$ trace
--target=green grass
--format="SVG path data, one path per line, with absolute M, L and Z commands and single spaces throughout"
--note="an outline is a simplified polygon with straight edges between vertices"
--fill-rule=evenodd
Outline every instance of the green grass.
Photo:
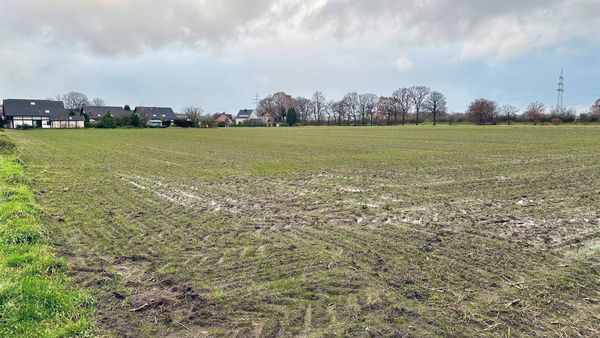
M 66 263 L 54 255 L 52 249 L 46 244 L 39 218 L 40 211 L 28 186 L 28 182 L 16 157 L 13 146 L 6 146 L 10 143 L 5 136 L 0 133 L 0 143 L 3 147 L 0 152 L 0 336 L 5 337 L 76 337 L 90 336 L 94 332 L 92 303 L 92 299 L 81 292 L 73 291 L 66 276 Z
M 594 336 L 600 335 L 600 254 L 600 127 L 594 126 L 443 126 L 435 127 L 346 128 L 240 128 L 209 130 L 77 130 L 8 132 L 17 143 L 43 213 L 39 213 L 59 254 L 66 257 L 75 282 L 96 296 L 99 331 L 102 335 L 161 336 L 221 335 L 226 336 L 365 336 L 369 335 L 450 336 Z M 17 267 L 31 261 L 30 255 L 16 255 L 5 263 Z M 11 210 L 21 214 L 18 202 Z

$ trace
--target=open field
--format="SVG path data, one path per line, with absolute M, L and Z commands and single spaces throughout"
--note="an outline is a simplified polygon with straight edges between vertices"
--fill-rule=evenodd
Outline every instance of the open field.
M 97 298 L 99 334 L 125 336 L 199 336 L 205 335 L 248 336 L 399 335 L 416 336 L 449 335 L 490 335 L 596 336 L 600 334 L 600 127 L 526 127 L 329 128 L 181 130 L 95 130 L 7 132 L 16 141 L 43 212 L 43 221 L 58 253 L 67 258 L 73 279 Z

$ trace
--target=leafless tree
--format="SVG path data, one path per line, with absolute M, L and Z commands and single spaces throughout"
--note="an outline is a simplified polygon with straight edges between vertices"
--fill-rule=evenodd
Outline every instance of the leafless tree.
M 91 105 L 94 106 L 105 106 L 105 102 L 100 98 L 97 97 L 95 98 L 91 101 Z
M 311 100 L 307 98 L 300 96 L 296 97 L 297 109 L 300 116 L 300 120 L 301 120 L 303 124 L 307 124 L 309 119 L 309 115 L 312 111 L 311 106 Z
M 345 115 L 347 119 L 347 125 L 350 125 L 350 119 L 352 118 L 355 125 L 356 125 L 359 102 L 358 95 L 355 91 L 350 93 L 346 94 L 342 100 L 342 104 L 345 111 Z
M 318 91 L 316 92 L 315 92 L 312 98 L 312 106 L 314 118 L 316 122 L 319 126 L 326 107 L 326 100 L 323 94 L 319 91 Z
M 284 92 L 277 92 L 272 95 L 268 96 L 260 101 L 258 109 L 258 115 L 263 116 L 266 114 L 268 114 L 273 117 L 275 121 L 280 122 L 284 122 L 287 111 L 291 108 L 297 109 L 297 102 L 289 95 Z
M 394 92 L 392 96 L 393 100 L 394 114 L 394 121 L 397 125 L 397 115 L 401 113 L 402 119 L 402 125 L 405 125 L 406 115 L 410 112 L 412 105 L 412 94 L 411 89 L 407 88 L 400 88 Z
M 415 86 L 410 88 L 410 95 L 412 102 L 416 115 L 416 125 L 419 125 L 419 115 L 425 104 L 427 98 L 431 92 L 430 88 L 423 86 Z
M 542 123 L 543 119 L 546 109 L 544 104 L 540 102 L 532 102 L 527 108 L 524 113 L 527 118 L 535 124 Z
M 194 122 L 194 124 L 198 124 L 201 121 L 203 112 L 202 108 L 195 106 L 189 106 L 185 108 L 184 108 L 183 112 L 187 120 Z
M 508 125 L 510 125 L 514 119 L 516 119 L 517 116 L 519 112 L 518 108 L 512 105 L 505 105 L 501 107 L 500 112 L 500 113 L 504 119 L 506 119 Z
M 378 99 L 375 94 L 360 94 L 358 97 L 358 106 L 361 117 L 362 125 L 366 125 L 368 119 L 370 119 L 371 126 L 373 123 L 373 116 L 375 112 L 377 105 Z
M 84 106 L 89 105 L 89 101 L 86 95 L 82 93 L 73 91 L 66 94 L 60 95 L 56 98 L 60 100 L 58 101 L 63 101 L 66 108 L 70 110 L 81 110 Z
M 336 113 L 334 110 L 336 101 L 332 100 L 329 100 L 325 105 L 325 112 L 327 123 L 326 125 L 331 125 L 333 120 L 334 124 L 337 120 L 336 119 Z
M 341 126 L 343 120 L 345 116 L 346 110 L 344 106 L 344 101 L 342 100 L 340 101 L 333 101 L 331 104 L 331 110 L 333 114 L 334 119 L 336 120 L 337 125 Z
M 471 103 L 468 109 L 467 114 L 470 119 L 480 125 L 486 124 L 490 123 L 494 125 L 497 112 L 497 105 L 495 101 L 483 98 L 479 98 L 481 99 L 477 99 Z
M 383 116 L 386 120 L 386 124 L 390 126 L 390 121 L 391 117 L 395 114 L 396 111 L 394 105 L 394 99 L 391 97 L 383 96 L 379 98 L 378 104 L 378 108 L 379 114 Z
M 430 95 L 428 95 L 423 106 L 424 110 L 431 114 L 433 117 L 433 126 L 437 125 L 437 116 L 441 115 L 446 113 L 447 109 L 447 104 L 445 96 L 441 93 L 436 91 L 432 91 Z
M 590 107 L 589 114 L 593 116 L 600 116 L 600 99 L 599 99 L 595 101 L 594 104 Z

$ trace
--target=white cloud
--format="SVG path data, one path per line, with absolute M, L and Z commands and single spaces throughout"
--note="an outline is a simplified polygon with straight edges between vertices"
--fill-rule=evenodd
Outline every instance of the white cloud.
M 400 72 L 404 72 L 409 71 L 415 68 L 415 64 L 407 57 L 405 56 L 401 56 L 403 57 L 398 58 L 394 63 L 395 68 Z

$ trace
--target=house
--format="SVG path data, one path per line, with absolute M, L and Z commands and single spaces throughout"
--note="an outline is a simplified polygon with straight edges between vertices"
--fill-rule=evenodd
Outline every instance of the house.
M 228 127 L 234 124 L 234 122 L 233 118 L 231 114 L 221 113 L 217 113 L 212 116 L 214 117 L 216 125 L 220 125 Z
M 168 107 L 136 107 L 135 112 L 139 114 L 140 117 L 148 121 L 153 120 L 170 121 L 174 121 L 177 117 L 172 108 Z
M 256 115 L 256 111 L 251 109 L 243 109 L 238 112 L 238 113 L 235 119 L 235 124 L 237 125 L 241 125 L 245 122 L 247 121 L 259 119 L 260 118 Z
M 110 112 L 115 119 L 121 118 L 129 115 L 134 112 L 124 110 L 123 107 L 109 106 L 85 106 L 82 112 L 88 116 L 91 122 L 97 121 L 101 119 L 105 115 Z
M 65 110 L 64 105 L 62 101 L 43 100 L 31 99 L 5 99 L 3 102 L 3 117 L 6 127 L 11 128 L 27 127 L 48 129 L 49 128 L 84 128 L 84 117 L 79 114 L 75 114 Z

